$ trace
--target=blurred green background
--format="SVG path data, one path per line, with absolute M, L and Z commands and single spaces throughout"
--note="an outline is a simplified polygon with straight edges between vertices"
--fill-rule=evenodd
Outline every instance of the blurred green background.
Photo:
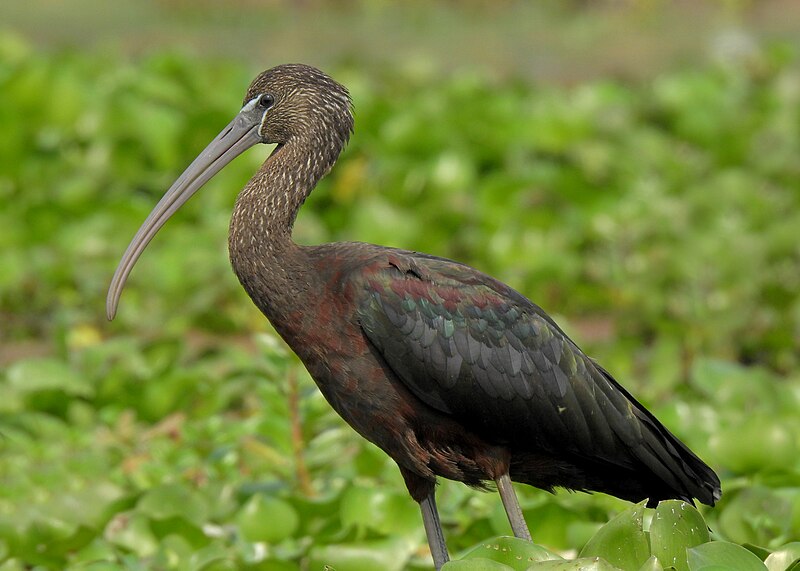
M 104 292 L 126 244 L 168 185 L 236 112 L 253 75 L 280 62 L 300 61 L 319 66 L 350 88 L 355 102 L 356 133 L 342 159 L 306 204 L 295 229 L 297 241 L 361 240 L 455 257 L 497 276 L 536 301 L 723 477 L 723 499 L 715 510 L 702 510 L 714 538 L 773 550 L 800 538 L 800 45 L 800 3 L 790 1 L 470 2 L 177 1 L 128 2 L 5 0 L 0 21 L 0 570 L 34 569 L 323 569 L 422 569 L 430 565 L 420 518 L 393 463 L 343 424 L 238 285 L 227 260 L 226 233 L 233 198 L 267 153 L 254 148 L 215 178 L 158 236 L 133 272 L 114 323 L 104 321 Z M 536 542 L 569 557 L 578 553 L 597 529 L 629 505 L 611 497 L 518 489 Z M 438 494 L 448 545 L 455 556 L 486 538 L 509 533 L 498 497 L 444 481 Z

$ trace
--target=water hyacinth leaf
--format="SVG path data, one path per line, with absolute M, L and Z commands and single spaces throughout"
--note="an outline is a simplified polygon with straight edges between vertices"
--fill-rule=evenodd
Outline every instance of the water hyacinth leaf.
M 752 397 L 752 391 L 764 390 L 763 387 L 754 386 L 750 381 L 750 376 L 745 368 L 735 363 L 707 358 L 699 358 L 693 362 L 691 372 L 692 382 L 701 390 L 710 395 L 714 395 L 722 402 L 733 402 L 741 405 L 747 397 Z
M 285 501 L 274 497 L 256 493 L 249 499 L 236 515 L 235 519 L 240 533 L 247 541 L 256 542 L 276 543 L 293 536 L 299 526 L 299 518 L 296 511 L 292 505 Z
M 159 551 L 158 556 L 154 559 L 163 561 L 166 565 L 170 562 L 178 562 L 182 566 L 187 566 L 194 548 L 190 542 L 180 535 L 176 534 L 169 534 L 159 538 Z
M 663 571 L 663 567 L 657 557 L 653 555 L 640 567 L 638 571 Z
M 89 565 L 96 562 L 102 561 L 111 562 L 116 559 L 116 551 L 108 542 L 104 541 L 99 538 L 95 538 L 92 542 L 76 552 L 71 556 L 70 560 L 73 565 Z
M 501 536 L 486 540 L 469 550 L 461 559 L 465 560 L 476 559 L 487 559 L 517 568 L 522 564 L 524 568 L 534 562 L 553 560 L 563 560 L 560 556 L 539 545 L 514 537 Z
M 650 549 L 647 538 L 643 530 L 643 518 L 646 502 L 643 501 L 617 515 L 597 532 L 582 549 L 580 554 L 582 557 L 591 556 L 604 558 L 610 563 L 625 569 L 637 569 L 650 557 Z
M 46 513 L 32 513 L 26 516 L 32 518 L 21 531 L 18 537 L 9 539 L 7 547 L 9 552 L 21 557 L 24 561 L 49 567 L 58 567 L 63 565 L 66 555 L 74 549 L 78 549 L 90 542 L 94 531 L 82 526 L 76 526 L 75 523 Z M 42 547 L 47 545 L 48 549 L 43 551 Z
M 713 541 L 687 549 L 689 571 L 697 571 L 711 567 L 723 569 L 730 571 L 766 571 L 767 567 L 758 557 L 740 545 L 722 541 Z
M 61 392 L 65 395 L 74 396 L 89 397 L 94 394 L 94 388 L 89 379 L 78 374 L 70 368 L 68 364 L 60 360 L 52 358 L 38 358 L 40 359 L 20 360 L 15 363 L 8 369 L 6 378 L 8 387 L 20 392 L 29 393 L 48 390 Z
M 96 535 L 97 529 L 88 527 L 81 524 L 71 536 L 59 542 L 53 542 L 49 544 L 49 552 L 55 554 L 70 554 L 83 547 L 89 544 Z
M 61 477 L 64 487 L 71 486 L 78 489 L 73 492 L 65 492 L 51 500 L 47 509 L 50 517 L 56 517 L 91 528 L 101 528 L 117 512 L 129 508 L 133 504 L 122 501 L 122 490 L 114 484 L 97 479 L 88 485 L 84 479 L 71 478 L 66 474 Z M 95 469 L 103 469 L 105 465 L 101 464 Z
M 403 535 L 416 537 L 420 534 L 419 511 L 413 502 L 409 501 L 407 497 L 395 491 L 385 488 L 357 486 L 353 486 L 344 493 L 341 500 L 340 515 L 343 527 L 355 527 L 362 532 L 366 529 L 370 529 L 386 535 Z
M 145 515 L 135 512 L 126 512 L 119 514 L 108 523 L 105 532 L 105 537 L 111 544 L 129 551 L 139 557 L 147 557 L 153 555 L 158 549 L 159 542 L 150 529 L 149 520 Z
M 791 542 L 779 548 L 767 556 L 764 562 L 769 571 L 784 571 L 800 559 L 800 542 Z
M 325 496 L 315 496 L 311 498 L 298 496 L 294 497 L 292 503 L 299 517 L 299 534 L 313 536 L 320 542 L 329 542 L 340 536 L 342 527 L 340 519 L 340 505 L 341 495 L 337 493 L 329 493 Z
M 372 525 L 373 517 L 371 504 L 380 504 L 381 500 L 375 497 L 382 492 L 378 489 L 359 486 L 353 486 L 345 491 L 341 498 L 340 513 L 341 525 L 346 528 L 354 526 L 357 530 L 361 531 Z M 376 514 L 378 518 L 382 514 Z
M 92 562 L 83 563 L 71 566 L 71 569 L 75 569 L 77 571 L 124 571 L 125 567 L 118 563 L 107 561 L 90 561 Z M 4 569 L 2 566 L 0 570 Z
M 172 517 L 180 517 L 199 526 L 206 522 L 208 515 L 208 506 L 206 500 L 199 494 L 185 485 L 176 483 L 159 486 L 150 489 L 143 495 L 137 504 L 137 510 L 155 519 L 166 519 Z
M 678 571 L 684 571 L 688 568 L 687 557 L 687 549 L 691 547 L 705 543 L 709 540 L 708 528 L 701 514 L 693 507 L 685 502 L 677 500 L 668 500 L 660 503 L 656 509 L 650 527 L 650 543 L 652 555 L 656 556 L 663 566 L 673 567 Z
M 588 521 L 584 520 L 571 523 L 565 531 L 567 545 L 576 546 L 585 546 L 604 524 L 602 522 Z
M 246 571 L 299 571 L 300 568 L 297 563 L 290 562 L 277 559 L 267 559 L 257 563 L 248 565 Z M 235 561 L 225 560 L 222 560 L 211 563 L 207 566 L 196 571 L 239 571 L 242 567 Z M 323 571 L 337 571 L 332 568 L 324 568 Z
M 780 503 L 737 500 L 754 480 L 784 499 L 798 487 L 797 378 L 797 231 L 800 221 L 796 152 L 799 147 L 797 54 L 759 42 L 743 67 L 669 72 L 654 101 L 651 83 L 592 81 L 569 88 L 483 80 L 477 73 L 466 87 L 457 74 L 413 79 L 389 66 L 378 76 L 354 62 L 331 70 L 355 93 L 358 137 L 305 209 L 298 225 L 301 244 L 346 239 L 373 240 L 454 257 L 501 277 L 545 307 L 577 318 L 577 340 L 594 344 L 608 367 L 706 460 L 744 478 L 726 478 L 724 501 L 711 513 L 713 528 L 734 541 L 767 541 L 772 548 L 800 533 L 800 501 L 787 519 Z M 301 519 L 295 536 L 317 545 L 344 541 L 339 500 L 353 482 L 394 491 L 414 512 L 418 549 L 424 540 L 417 508 L 405 494 L 394 464 L 377 448 L 360 443 L 320 396 L 300 395 L 308 465 L 315 492 L 330 495 L 326 505 L 302 497 L 292 485 L 292 460 L 281 390 L 268 400 L 264 386 L 284 386 L 287 352 L 252 350 L 254 332 L 269 329 L 262 316 L 243 299 L 225 256 L 224 236 L 233 195 L 265 154 L 242 157 L 184 217 L 176 218 L 127 293 L 119 325 L 107 326 L 97 312 L 113 258 L 191 150 L 202 146 L 226 120 L 252 70 L 246 63 L 159 55 L 130 59 L 108 50 L 44 50 L 0 33 L 0 172 L 0 377 L 1 409 L 0 571 L 34 568 L 38 542 L 51 554 L 94 528 L 96 541 L 74 552 L 75 560 L 43 559 L 49 568 L 142 569 L 155 564 L 116 544 L 108 522 L 125 511 L 144 516 L 157 542 L 171 533 L 196 539 L 199 518 L 136 510 L 136 502 L 153 485 L 185 479 L 208 507 L 218 542 L 228 542 L 251 481 L 279 474 L 285 483 L 279 491 Z M 609 510 L 601 497 L 572 494 L 525 510 L 537 542 L 552 546 L 584 546 Z M 452 550 L 509 530 L 500 504 L 496 529 L 472 490 L 452 491 L 440 503 Z M 77 388 L 51 374 L 48 386 L 13 382 L 14 372 L 37 367 L 43 353 L 80 379 Z M 153 439 L 150 425 L 178 411 L 187 417 L 179 431 Z M 247 567 L 272 571 L 281 564 L 243 561 L 230 554 L 207 571 Z M 64 528 L 30 527 L 29 505 L 69 523 Z M 368 523 L 367 537 L 387 532 L 394 506 L 382 505 L 382 516 Z M 553 504 L 575 511 L 580 519 L 565 527 Z M 656 383 L 636 387 L 637 369 L 654 371 Z M 98 487 L 104 477 L 121 489 L 108 496 Z M 105 545 L 104 556 L 77 558 L 97 544 Z M 748 149 L 735 160 L 716 160 L 736 147 Z M 598 328 L 582 318 L 607 311 Z M 711 129 L 696 127 L 705 114 L 713 119 Z M 703 355 L 726 355 L 732 362 L 710 361 Z M 410 569 L 427 569 L 416 555 Z M 597 95 L 612 88 L 619 100 Z M 705 113 L 718 102 L 728 111 Z M 221 502 L 219 489 L 236 490 Z
M 188 561 L 188 565 L 189 571 L 209 571 L 213 568 L 233 564 L 232 556 L 226 548 L 224 544 L 215 541 L 204 547 L 193 552 Z
M 314 547 L 310 550 L 308 558 L 308 569 L 322 569 L 326 566 L 337 570 L 358 571 L 372 571 L 378 569 L 385 571 L 401 571 L 416 547 L 406 539 L 400 538 L 361 542 L 357 544 L 342 544 L 320 545 Z
M 743 543 L 742 546 L 749 550 L 763 561 L 771 554 L 771 550 L 749 543 Z
M 469 560 L 463 560 L 451 561 L 447 563 L 442 567 L 442 571 L 516 571 L 516 568 L 489 559 L 481 558 L 477 558 Z
M 793 464 L 798 455 L 797 442 L 790 425 L 772 412 L 764 411 L 748 415 L 735 424 L 717 432 L 708 442 L 717 462 L 735 472 L 745 474 L 768 470 L 780 471 Z
M 200 548 L 208 544 L 210 540 L 204 532 L 201 527 L 180 516 L 172 516 L 172 517 L 160 519 L 151 519 L 150 524 L 151 529 L 162 545 L 162 552 L 166 538 L 173 537 L 182 544 L 188 545 L 195 549 Z
M 584 520 L 579 514 L 557 503 L 548 502 L 522 511 L 527 522 L 537 522 L 536 542 L 557 549 L 565 549 L 575 545 L 584 545 L 586 541 L 575 543 L 570 542 L 568 535 L 573 524 L 581 524 Z M 509 526 L 506 514 L 501 505 L 497 503 L 496 508 L 493 514 L 492 523 L 494 531 L 499 534 L 508 533 Z M 590 537 L 595 532 L 590 532 L 586 539 Z
M 737 543 L 743 543 L 748 542 L 759 545 L 766 545 L 775 538 L 786 537 L 791 533 L 791 524 L 792 506 L 790 500 L 763 486 L 754 486 L 742 490 L 731 499 L 719 516 L 719 527 L 726 537 Z
M 601 557 L 584 557 L 571 561 L 546 561 L 538 563 L 528 567 L 526 571 L 623 571 L 627 568 L 621 568 L 613 565 Z

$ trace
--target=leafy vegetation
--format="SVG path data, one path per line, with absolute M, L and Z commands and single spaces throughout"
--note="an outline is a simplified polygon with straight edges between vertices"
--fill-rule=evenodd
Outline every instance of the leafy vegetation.
M 723 477 L 723 499 L 713 511 L 668 502 L 654 512 L 606 496 L 518 490 L 538 546 L 495 537 L 509 532 L 498 497 L 444 482 L 438 495 L 449 546 L 456 558 L 446 569 L 770 569 L 795 568 L 800 543 L 800 404 L 800 248 L 800 76 L 795 55 L 778 46 L 742 66 L 679 70 L 643 86 L 606 81 L 566 88 L 492 83 L 479 76 L 425 77 L 393 72 L 370 77 L 348 67 L 331 71 L 353 91 L 358 125 L 353 143 L 301 214 L 295 233 L 301 242 L 354 239 L 429 251 L 471 263 L 505 280 L 559 316 L 559 322 Z M 0 40 L 0 365 L 0 570 L 39 569 L 319 570 L 422 569 L 429 567 L 420 517 L 393 463 L 341 422 L 241 290 L 228 268 L 225 239 L 232 198 L 264 157 L 264 149 L 251 151 L 219 175 L 162 233 L 136 268 L 113 325 L 103 321 L 105 288 L 122 249 L 163 191 L 236 109 L 254 69 L 164 54 L 134 62 L 110 55 L 42 54 L 14 36 Z

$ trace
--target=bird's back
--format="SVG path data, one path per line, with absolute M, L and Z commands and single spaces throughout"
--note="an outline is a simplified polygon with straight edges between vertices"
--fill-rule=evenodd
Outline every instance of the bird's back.
M 602 491 L 629 500 L 676 498 L 714 504 L 720 493 L 718 477 L 603 369 L 581 351 L 542 309 L 508 286 L 468 266 L 437 257 L 399 250 L 379 249 L 345 277 L 357 288 L 359 325 L 389 367 L 419 400 L 490 442 L 510 450 L 512 479 L 546 489 L 561 486 L 571 489 Z

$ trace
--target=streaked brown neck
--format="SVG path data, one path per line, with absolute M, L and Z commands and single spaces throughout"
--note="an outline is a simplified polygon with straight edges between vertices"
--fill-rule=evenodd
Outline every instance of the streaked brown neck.
M 303 248 L 294 243 L 291 238 L 292 228 L 299 209 L 318 182 L 330 169 L 346 142 L 331 136 L 323 138 L 309 135 L 302 137 L 294 137 L 276 148 L 238 196 L 231 220 L 229 238 L 229 254 L 233 268 L 243 286 L 255 303 L 271 321 L 283 316 L 297 306 L 298 301 L 310 295 L 314 280 Z

